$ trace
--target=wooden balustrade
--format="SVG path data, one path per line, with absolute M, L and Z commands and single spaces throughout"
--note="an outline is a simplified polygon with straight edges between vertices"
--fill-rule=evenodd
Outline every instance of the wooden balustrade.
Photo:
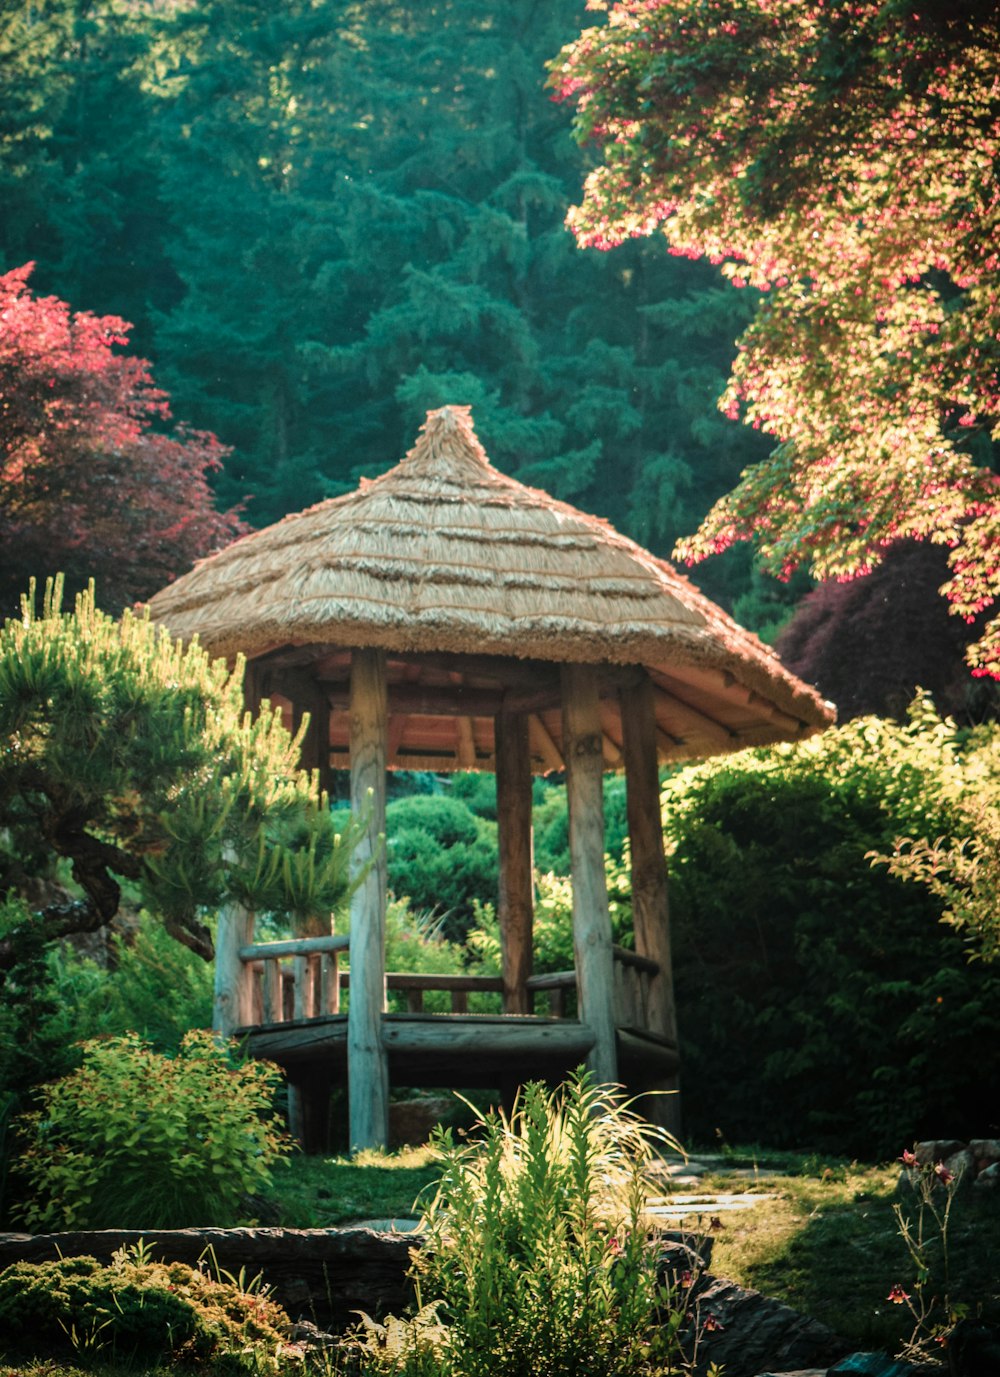
M 615 1026 L 643 1030 L 649 1027 L 649 1017 L 651 986 L 652 980 L 659 972 L 660 968 L 657 962 L 615 945 L 613 949 L 614 999 Z
M 341 973 L 339 969 L 339 953 L 349 948 L 349 940 L 346 934 L 254 944 L 240 948 L 239 957 L 251 980 L 251 1006 L 254 1024 L 268 1024 L 340 1013 Z
M 339 954 L 349 948 L 349 937 L 345 935 L 259 943 L 241 948 L 238 954 L 252 981 L 250 1005 L 254 1024 L 265 1025 L 340 1013 L 341 992 L 350 988 L 350 972 L 339 969 Z M 432 991 L 449 993 L 452 1014 L 466 1014 L 470 993 L 503 993 L 502 977 L 449 974 L 389 972 L 385 976 L 386 990 L 404 995 L 408 1013 L 424 1013 L 424 996 Z M 613 948 L 615 1022 L 619 1026 L 640 1029 L 647 1027 L 651 981 L 660 969 L 654 961 L 617 946 Z M 526 981 L 532 1013 L 544 1012 L 556 1019 L 565 1018 L 567 993 L 576 991 L 577 980 L 574 970 L 532 976 Z M 536 1007 L 539 994 L 548 1003 L 543 1012 Z

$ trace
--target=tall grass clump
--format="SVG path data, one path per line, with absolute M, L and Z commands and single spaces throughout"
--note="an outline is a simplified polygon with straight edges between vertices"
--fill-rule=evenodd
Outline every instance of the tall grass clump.
M 365 1371 L 452 1377 L 620 1377 L 666 1370 L 676 1349 L 680 1316 L 671 1316 L 669 1289 L 660 1275 L 660 1257 L 644 1214 L 644 1170 L 657 1144 L 673 1145 L 669 1137 L 615 1101 L 609 1088 L 593 1084 L 587 1073 L 579 1073 L 553 1093 L 534 1082 L 523 1089 L 509 1116 L 491 1110 L 461 1145 L 445 1131 L 436 1140 L 443 1172 L 422 1220 L 427 1242 L 413 1263 L 421 1310 L 408 1327 L 367 1323 Z

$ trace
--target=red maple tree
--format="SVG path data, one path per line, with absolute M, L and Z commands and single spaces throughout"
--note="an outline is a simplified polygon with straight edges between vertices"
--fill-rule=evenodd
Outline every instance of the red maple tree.
M 975 674 L 1000 677 L 1000 490 L 991 442 L 1000 441 L 1000 193 L 1000 15 L 993 0 L 849 0 L 588 0 L 588 9 L 609 11 L 605 25 L 588 29 L 552 65 L 557 95 L 576 104 L 578 137 L 599 142 L 602 158 L 568 220 L 581 244 L 609 248 L 634 235 L 663 232 L 675 253 L 711 259 L 735 284 L 763 292 L 754 322 L 741 339 L 724 407 L 777 439 L 770 459 L 748 470 L 677 552 L 692 561 L 749 538 L 778 575 L 807 562 L 818 579 L 847 578 L 867 572 L 901 538 L 928 539 L 949 547 L 949 578 L 943 590 L 956 613 L 970 621 L 992 608 L 967 656 Z
M 128 343 L 128 323 L 116 317 L 77 312 L 56 297 L 34 297 L 27 285 L 32 263 L 0 276 L 0 537 L 5 555 L 0 580 L 0 606 L 5 613 L 14 613 L 29 579 L 63 571 L 71 588 L 95 578 L 101 603 L 111 611 L 148 595 L 246 529 L 236 513 L 215 510 L 207 475 L 219 468 L 228 450 L 213 435 L 172 424 L 167 395 L 154 385 L 146 360 L 119 352 Z

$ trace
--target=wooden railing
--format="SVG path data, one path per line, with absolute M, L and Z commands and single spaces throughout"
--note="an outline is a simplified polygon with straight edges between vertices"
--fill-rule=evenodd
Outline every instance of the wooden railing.
M 349 948 L 349 937 L 345 934 L 256 944 L 240 948 L 239 956 L 251 979 L 250 1006 L 253 1024 L 269 1024 L 339 1013 L 342 974 L 339 969 L 339 953 Z
M 616 1027 L 627 1027 L 643 1030 L 650 1028 L 650 994 L 653 978 L 659 974 L 659 966 L 655 961 L 615 945 L 613 953 L 614 995 L 614 1019 Z
M 350 988 L 350 972 L 339 969 L 339 955 L 350 946 L 347 934 L 255 944 L 241 948 L 239 955 L 251 981 L 250 1005 L 253 1024 L 270 1024 L 340 1013 L 341 992 Z M 467 1014 L 470 993 L 502 993 L 503 983 L 500 977 L 466 975 L 387 972 L 386 990 L 404 995 L 407 1013 L 424 1013 L 424 996 L 435 991 L 449 993 L 451 1013 Z M 660 971 L 656 962 L 615 945 L 613 952 L 615 1023 L 620 1026 L 641 1029 L 648 1027 L 649 992 L 652 979 Z M 532 1010 L 559 1019 L 566 1017 L 566 996 L 576 991 L 576 971 L 565 971 L 532 976 L 527 982 Z M 543 996 L 545 1011 L 536 1008 L 536 997 Z

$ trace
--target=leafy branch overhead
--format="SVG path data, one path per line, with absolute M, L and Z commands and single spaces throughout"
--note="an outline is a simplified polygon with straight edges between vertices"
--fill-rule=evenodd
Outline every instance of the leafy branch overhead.
M 95 607 L 93 588 L 77 598 L 74 612 L 61 611 L 59 584 L 48 587 L 40 616 L 28 596 L 20 620 L 9 620 L 0 633 L 0 887 L 27 896 L 55 857 L 69 862 L 79 897 L 46 904 L 25 932 L 20 927 L 0 937 L 0 972 L 16 964 L 23 946 L 108 924 L 118 910 L 124 880 L 177 939 L 209 959 L 212 939 L 198 912 L 233 900 L 300 919 L 334 910 L 346 898 L 353 827 L 338 834 L 312 777 L 297 768 L 298 744 L 267 704 L 255 721 L 243 709 L 241 661 L 231 670 L 195 644 L 184 647 L 144 617 L 126 611 L 118 623 Z
M 734 283 L 763 292 L 755 320 L 743 335 L 723 405 L 778 441 L 768 460 L 751 467 L 677 551 L 691 561 L 754 538 L 775 573 L 808 563 L 819 578 L 849 577 L 867 570 L 900 537 L 931 539 L 950 548 L 950 576 L 943 589 L 955 612 L 969 620 L 995 604 L 1000 588 L 998 489 L 992 445 L 1000 436 L 997 336 L 1000 325 L 1000 211 L 994 174 L 1000 152 L 1000 19 L 993 4 L 875 0 L 836 6 L 815 0 L 624 0 L 611 6 L 590 0 L 589 9 L 609 9 L 607 24 L 586 30 L 551 66 L 557 95 L 576 103 L 576 137 L 599 142 L 603 156 L 569 221 L 581 244 L 605 248 L 662 230 L 674 253 L 714 261 Z M 974 673 L 1000 677 L 1000 618 L 994 617 L 968 655 Z

